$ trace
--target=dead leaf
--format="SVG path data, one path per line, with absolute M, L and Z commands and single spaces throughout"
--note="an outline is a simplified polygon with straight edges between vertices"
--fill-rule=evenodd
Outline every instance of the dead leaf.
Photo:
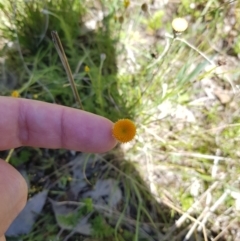
M 72 195 L 74 200 L 77 200 L 77 198 L 79 194 L 82 190 L 88 186 L 87 180 L 86 177 L 88 172 L 92 169 L 91 167 L 94 163 L 94 159 L 91 155 L 87 154 L 79 154 L 71 163 L 72 179 L 70 186 L 70 190 L 71 194 Z
M 118 183 L 116 180 L 112 179 L 107 179 L 103 180 L 99 180 L 97 181 L 95 186 L 94 189 L 84 193 L 83 196 L 84 197 L 91 197 L 95 203 L 96 203 L 100 202 L 98 201 L 104 198 L 106 200 L 107 200 L 109 207 L 115 208 L 114 207 L 120 202 L 122 198 L 122 193 L 118 185 Z
M 88 223 L 88 221 L 93 212 L 90 213 L 84 216 L 79 215 L 78 209 L 79 210 L 81 206 L 76 204 L 70 204 L 67 202 L 57 202 L 53 200 L 50 199 L 57 223 L 59 227 L 65 230 L 70 230 L 76 232 L 74 233 L 79 233 L 85 235 L 90 235 L 91 233 L 92 227 L 90 223 Z
M 6 232 L 6 236 L 17 236 L 23 234 L 28 234 L 31 230 L 36 220 L 36 219 L 41 212 L 44 205 L 45 204 L 48 193 L 48 192 L 49 191 L 45 190 L 35 195 L 30 199 L 28 201 L 25 207 L 22 211 L 17 217 Z
M 232 95 L 231 97 L 230 93 L 225 92 L 221 91 L 216 91 L 218 90 L 214 91 L 214 93 L 220 101 L 222 104 L 226 104 L 230 102 L 232 98 Z

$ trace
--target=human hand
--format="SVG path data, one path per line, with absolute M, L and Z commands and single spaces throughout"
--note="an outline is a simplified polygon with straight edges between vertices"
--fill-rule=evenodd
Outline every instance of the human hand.
M 22 146 L 27 146 L 47 148 L 62 148 L 85 152 L 99 153 L 108 151 L 114 147 L 117 142 L 112 136 L 112 131 L 113 123 L 107 119 L 84 111 L 42 102 L 30 100 L 5 97 L 0 97 L 0 150 L 5 150 Z M 27 198 L 27 186 L 25 181 L 21 175 L 11 165 L 0 159 L 0 241 L 5 241 L 4 234 L 11 223 L 23 208 L 25 206 Z

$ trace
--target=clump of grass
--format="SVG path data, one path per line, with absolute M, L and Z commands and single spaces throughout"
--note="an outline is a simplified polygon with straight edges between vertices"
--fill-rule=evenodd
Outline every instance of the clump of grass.
M 69 62 L 70 67 L 74 74 L 74 78 L 79 92 L 84 103 L 85 110 L 105 116 L 115 121 L 123 115 L 130 117 L 134 116 L 127 108 L 118 90 L 118 84 L 116 62 L 116 55 L 114 47 L 114 39 L 111 38 L 109 22 L 107 18 L 103 20 L 103 26 L 95 31 L 87 30 L 82 20 L 87 13 L 85 2 L 73 1 L 69 5 L 69 1 L 63 0 L 41 2 L 32 0 L 27 3 L 13 2 L 10 1 L 4 8 L 5 18 L 6 23 L 3 27 L 2 36 L 6 39 L 13 42 L 16 48 L 7 48 L 2 53 L 6 59 L 4 67 L 9 72 L 13 72 L 14 76 L 18 76 L 17 83 L 15 87 L 22 96 L 31 97 L 37 94 L 42 100 L 49 101 L 53 101 L 70 106 L 74 103 L 73 97 L 66 79 L 66 74 L 63 69 L 53 45 L 51 35 L 51 31 L 57 31 L 60 37 Z M 88 65 L 88 72 L 83 68 Z

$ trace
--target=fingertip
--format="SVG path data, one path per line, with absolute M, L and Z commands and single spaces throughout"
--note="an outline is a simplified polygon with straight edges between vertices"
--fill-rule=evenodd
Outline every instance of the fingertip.
M 104 118 L 106 122 L 106 129 L 105 134 L 106 132 L 106 137 L 104 142 L 103 149 L 100 153 L 107 152 L 111 150 L 117 145 L 117 141 L 112 134 L 112 131 L 114 123 L 109 120 Z
M 108 119 L 104 117 L 100 116 L 87 112 L 83 115 L 81 117 L 83 120 L 83 116 L 87 119 L 82 123 L 89 123 L 89 125 L 85 125 L 85 126 L 82 130 L 81 128 L 77 131 L 76 132 L 78 135 L 77 139 L 79 139 L 79 144 L 84 148 L 77 148 L 80 149 L 84 149 L 85 152 L 98 153 L 102 153 L 107 152 L 114 148 L 116 146 L 117 142 L 115 138 L 113 137 L 112 132 L 113 126 L 113 122 Z

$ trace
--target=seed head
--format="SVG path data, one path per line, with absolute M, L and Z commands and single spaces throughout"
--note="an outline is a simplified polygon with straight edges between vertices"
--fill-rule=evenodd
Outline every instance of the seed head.
M 141 7 L 142 11 L 144 12 L 148 12 L 148 7 L 147 3 L 143 3 Z
M 182 18 L 176 18 L 174 19 L 173 19 L 172 23 L 172 27 L 174 31 L 179 32 L 180 32 L 180 33 L 185 31 L 188 27 L 188 23 L 186 19 Z
M 124 21 L 124 17 L 123 16 L 119 16 L 118 20 L 120 24 L 121 22 L 121 25 Z

